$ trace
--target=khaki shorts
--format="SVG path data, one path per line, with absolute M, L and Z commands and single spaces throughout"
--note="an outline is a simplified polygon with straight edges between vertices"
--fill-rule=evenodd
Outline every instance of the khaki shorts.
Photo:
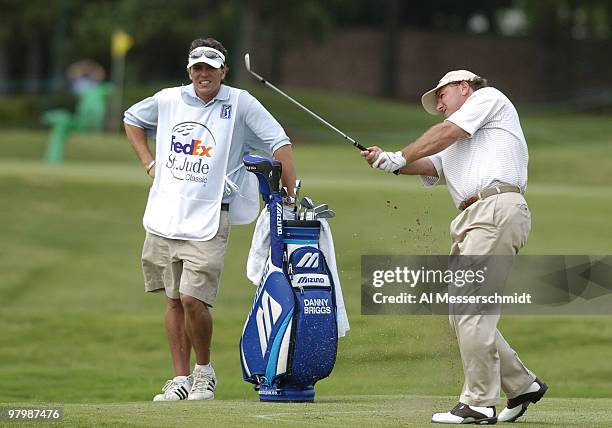
M 215 237 L 208 241 L 191 241 L 170 239 L 147 232 L 142 253 L 142 265 L 146 292 L 157 292 L 163 290 L 170 299 L 179 299 L 181 294 L 188 295 L 202 301 L 210 306 L 214 306 L 220 284 L 220 280 L 230 229 L 228 211 L 221 211 L 219 230 Z

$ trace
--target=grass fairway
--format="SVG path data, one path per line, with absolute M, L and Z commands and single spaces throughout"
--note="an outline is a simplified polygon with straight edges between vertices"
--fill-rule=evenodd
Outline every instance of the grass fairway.
M 410 427 L 430 426 L 431 411 L 444 411 L 455 404 L 454 398 L 399 395 L 349 395 L 345 396 L 327 396 L 317 400 L 316 404 L 275 404 L 254 402 L 250 400 L 216 400 L 205 404 L 192 402 L 166 403 L 63 404 L 64 416 L 61 426 L 74 427 L 158 427 L 179 426 L 262 427 L 266 426 L 283 427 L 305 426 L 316 427 Z M 582 399 L 578 401 L 571 399 L 554 398 L 545 400 L 533 407 L 521 419 L 520 425 L 535 427 L 561 426 L 566 427 L 609 427 L 612 423 L 612 417 L 609 410 L 612 405 L 612 399 Z
M 40 163 L 47 135 L 44 131 L 0 131 L 0 219 L 4 225 L 0 248 L 0 404 L 62 403 L 68 426 L 170 426 L 185 422 L 218 426 L 272 425 L 357 426 L 427 426 L 433 411 L 444 411 L 454 404 L 463 380 L 458 350 L 445 316 L 360 316 L 360 256 L 366 254 L 446 254 L 449 246 L 448 224 L 456 212 L 445 188 L 424 190 L 415 178 L 395 177 L 365 168 L 355 150 L 292 110 L 265 94 L 261 100 L 279 115 L 296 142 L 295 155 L 304 193 L 333 207 L 338 217 L 332 220 L 339 268 L 351 325 L 349 335 L 340 341 L 337 364 L 331 377 L 317 384 L 317 402 L 310 405 L 274 405 L 257 403 L 255 393 L 241 378 L 237 344 L 255 290 L 245 277 L 244 268 L 253 226 L 233 227 L 215 317 L 213 361 L 220 382 L 214 403 L 153 404 L 148 402 L 172 373 L 163 329 L 163 301 L 159 296 L 143 295 L 139 259 L 144 234 L 141 222 L 149 183 L 123 136 L 74 135 L 69 142 L 66 164 L 57 168 Z M 525 254 L 612 254 L 612 236 L 609 225 L 612 214 L 612 162 L 610 154 L 611 123 L 597 116 L 567 115 L 560 123 L 551 116 L 533 114 L 522 117 L 530 146 L 530 183 L 527 197 L 533 212 L 533 227 Z M 612 319 L 603 316 L 529 317 L 503 317 L 500 328 L 528 366 L 550 385 L 550 393 L 521 419 L 534 424 L 572 426 L 611 426 L 612 394 Z M 363 142 L 398 147 L 432 122 L 419 110 L 394 103 L 356 98 L 309 97 L 308 104 Z M 358 116 L 360 111 L 379 112 L 364 120 Z M 340 115 L 338 105 L 349 103 L 352 109 Z

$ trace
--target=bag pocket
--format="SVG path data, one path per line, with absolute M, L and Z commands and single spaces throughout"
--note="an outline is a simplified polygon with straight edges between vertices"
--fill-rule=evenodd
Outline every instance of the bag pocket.
M 333 284 L 324 256 L 318 248 L 306 246 L 293 251 L 289 261 L 289 277 L 296 297 L 295 311 L 293 317 L 294 330 L 291 340 L 291 347 L 288 376 L 292 379 L 291 384 L 306 386 L 313 385 L 317 381 L 328 376 L 333 369 L 336 360 L 338 335 L 337 326 L 337 317 Z

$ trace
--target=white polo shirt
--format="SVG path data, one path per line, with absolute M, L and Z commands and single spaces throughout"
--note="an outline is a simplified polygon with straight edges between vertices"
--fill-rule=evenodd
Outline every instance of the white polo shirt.
M 516 108 L 503 93 L 491 86 L 475 91 L 456 112 L 446 119 L 458 126 L 470 135 L 465 138 L 461 138 L 444 150 L 429 157 L 440 177 L 421 176 L 422 182 L 427 186 L 447 184 L 454 203 L 458 208 L 462 201 L 482 190 L 498 183 L 506 183 L 518 186 L 524 192 L 527 186 L 528 150 Z

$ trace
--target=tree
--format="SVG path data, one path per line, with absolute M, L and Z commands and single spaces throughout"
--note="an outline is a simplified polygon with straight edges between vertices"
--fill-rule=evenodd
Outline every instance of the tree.
M 271 68 L 270 72 L 271 80 L 280 81 L 281 62 L 286 50 L 291 46 L 297 44 L 303 45 L 307 41 L 313 40 L 318 41 L 322 40 L 331 27 L 331 16 L 327 7 L 335 1 L 311 0 L 295 0 L 291 1 L 273 0 L 254 0 L 257 6 L 259 23 L 263 25 L 268 29 L 267 36 L 268 42 L 271 48 Z
M 7 83 L 15 80 L 11 76 L 20 76 L 21 83 L 28 92 L 39 92 L 42 88 L 41 82 L 44 76 L 43 64 L 50 64 L 49 52 L 53 38 L 48 36 L 53 34 L 57 27 L 56 16 L 61 5 L 59 0 L 32 0 L 25 3 L 18 0 L 0 0 L 0 7 L 2 14 L 2 21 L 0 25 L 0 81 L 4 83 L 0 88 L 0 93 L 5 93 L 10 89 Z M 13 64 L 13 68 L 9 68 L 8 64 Z

